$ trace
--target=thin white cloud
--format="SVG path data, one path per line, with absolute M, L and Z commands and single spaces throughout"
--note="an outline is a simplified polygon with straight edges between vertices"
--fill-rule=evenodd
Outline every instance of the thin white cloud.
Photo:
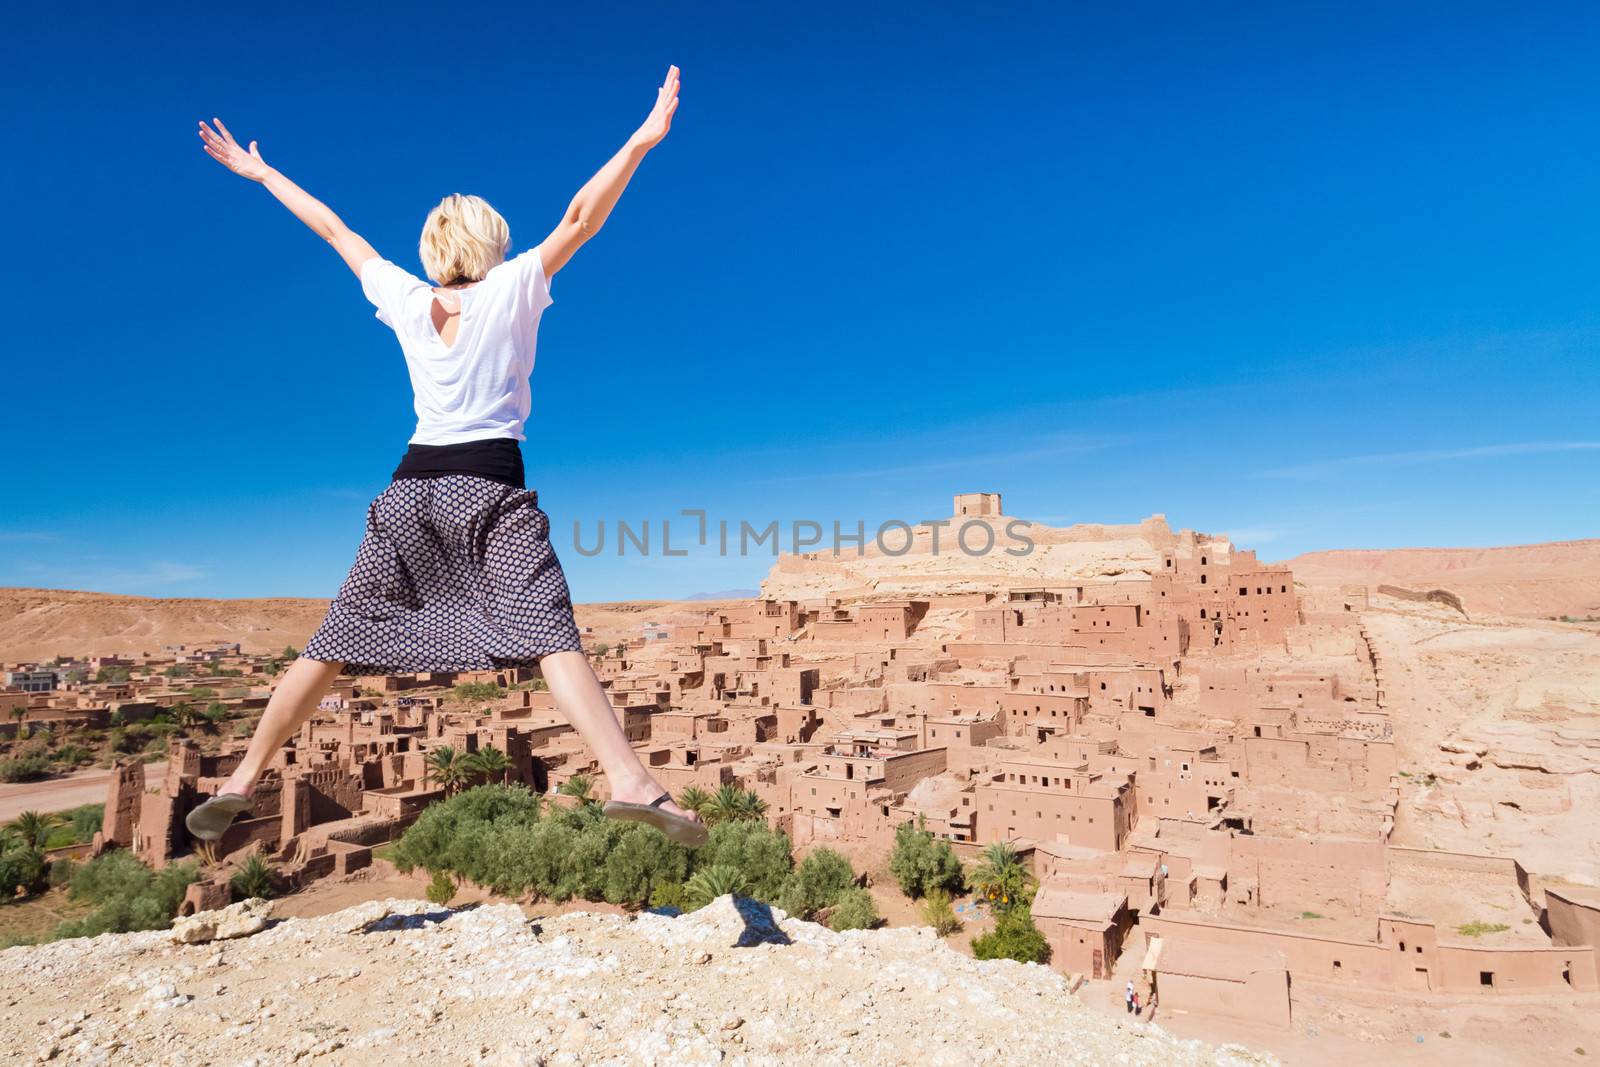
M 1261 472 L 1265 477 L 1296 478 L 1313 478 L 1355 468 L 1381 466 L 1397 466 L 1512 456 L 1600 450 L 1600 442 L 1570 441 L 1566 442 L 1526 442 L 1458 448 L 1385 453 L 1343 457 L 1271 469 Z

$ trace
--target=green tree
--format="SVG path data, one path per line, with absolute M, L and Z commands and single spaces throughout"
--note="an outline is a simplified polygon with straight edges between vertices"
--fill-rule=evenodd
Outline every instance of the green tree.
M 871 894 L 865 889 L 852 887 L 842 894 L 830 913 L 828 919 L 828 928 L 838 931 L 874 928 L 879 922 L 880 918 Z
M 677 800 L 680 807 L 687 811 L 697 814 L 701 814 L 711 800 L 711 794 L 700 787 L 691 785 L 682 790 Z
M 291 645 L 286 645 L 279 657 L 283 660 L 288 661 L 299 659 L 300 652 Z
M 982 860 L 969 874 L 969 880 L 975 892 L 992 903 L 997 910 L 1005 910 L 1026 904 L 1031 898 L 1035 883 L 1013 848 L 1006 842 L 994 842 L 986 848 Z
M 127 668 L 109 666 L 100 668 L 96 673 L 94 681 L 101 684 L 126 684 L 132 676 Z
M 513 766 L 504 753 L 493 746 L 486 746 L 465 758 L 463 765 L 469 777 L 481 779 L 484 783 L 503 783 Z
M 276 871 L 259 853 L 252 853 L 239 866 L 229 880 L 230 893 L 235 901 L 253 898 L 266 898 L 275 895 Z
M 731 821 L 755 821 L 763 819 L 767 806 L 759 797 L 730 783 L 722 785 L 699 809 L 699 813 L 708 826 Z
M 452 690 L 452 697 L 471 706 L 475 706 L 502 698 L 505 694 L 504 690 L 492 682 L 458 683 Z
M 469 775 L 463 760 L 452 746 L 440 746 L 429 751 L 425 758 L 425 779 L 435 782 L 443 788 L 447 797 L 455 793 Z
M 815 849 L 800 862 L 785 882 L 777 903 L 786 912 L 798 918 L 809 919 L 818 911 L 835 905 L 845 891 L 854 885 L 856 876 L 848 859 L 836 851 L 824 847 Z
M 937 839 L 921 825 L 906 822 L 896 828 L 895 840 L 889 863 L 890 871 L 905 895 L 914 899 L 937 889 L 958 893 L 963 887 L 962 867 L 949 842 Z
M 593 802 L 593 780 L 590 776 L 583 774 L 575 774 L 557 788 L 557 792 L 575 799 L 581 804 L 588 804 Z
M 17 705 L 10 708 L 10 714 L 16 722 L 15 736 L 17 740 L 25 739 L 28 735 L 24 722 L 28 713 L 27 706 Z
M 974 938 L 971 945 L 974 956 L 979 959 L 1011 959 L 1021 962 L 1048 963 L 1051 953 L 1050 946 L 1031 918 L 1031 907 L 1025 902 L 997 912 L 995 927 L 992 931 Z
M 186 701 L 181 701 L 171 706 L 170 713 L 173 721 L 179 728 L 188 729 L 198 724 L 202 719 L 201 713 L 191 704 Z
M 62 820 L 56 814 L 46 814 L 31 810 L 20 813 L 9 825 L 23 842 L 36 848 L 44 848 L 53 830 L 62 825 Z

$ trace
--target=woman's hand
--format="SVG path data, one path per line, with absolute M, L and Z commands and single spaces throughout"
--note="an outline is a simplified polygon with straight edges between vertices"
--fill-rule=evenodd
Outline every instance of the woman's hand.
M 221 120 L 214 118 L 215 131 L 202 120 L 199 124 L 199 134 L 206 152 L 236 174 L 256 182 L 264 182 L 271 170 L 260 155 L 256 141 L 250 142 L 248 151 L 240 147 Z
M 667 134 L 670 129 L 672 117 L 678 107 L 679 68 L 673 64 L 669 69 L 663 84 L 658 91 L 658 98 L 650 114 L 632 138 L 635 144 L 647 150 L 656 146 Z

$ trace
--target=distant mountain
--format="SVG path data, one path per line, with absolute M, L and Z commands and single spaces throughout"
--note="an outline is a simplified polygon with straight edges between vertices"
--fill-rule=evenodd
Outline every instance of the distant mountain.
M 709 592 L 698 592 L 683 599 L 690 601 L 712 601 L 746 599 L 752 599 L 759 596 L 759 589 L 737 588 L 728 590 Z

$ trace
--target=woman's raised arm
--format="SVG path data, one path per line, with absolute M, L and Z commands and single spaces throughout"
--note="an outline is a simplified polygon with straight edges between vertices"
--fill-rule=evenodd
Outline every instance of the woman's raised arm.
M 670 67 L 653 108 L 645 121 L 616 155 L 577 192 L 560 223 L 540 245 L 540 255 L 547 277 L 556 274 L 580 247 L 601 228 L 645 155 L 666 136 L 678 104 L 679 70 L 675 65 Z
M 333 211 L 264 161 L 254 140 L 247 149 L 240 147 L 222 121 L 214 118 L 215 131 L 202 120 L 199 124 L 199 134 L 206 152 L 236 174 L 263 185 L 300 220 L 333 246 L 353 272 L 359 276 L 362 264 L 379 255 L 367 241 L 349 229 Z

